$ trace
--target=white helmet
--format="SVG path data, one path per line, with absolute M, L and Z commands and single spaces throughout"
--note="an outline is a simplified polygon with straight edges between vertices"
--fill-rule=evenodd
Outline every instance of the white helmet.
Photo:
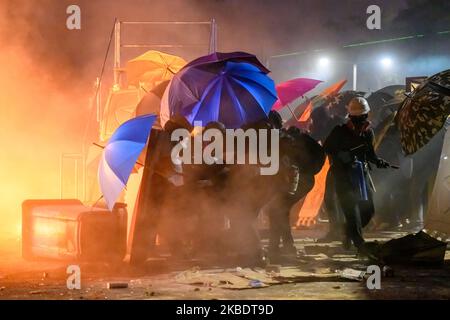
M 366 99 L 362 97 L 356 97 L 351 100 L 347 106 L 347 110 L 350 116 L 359 116 L 364 115 L 369 113 L 370 109 L 369 105 Z

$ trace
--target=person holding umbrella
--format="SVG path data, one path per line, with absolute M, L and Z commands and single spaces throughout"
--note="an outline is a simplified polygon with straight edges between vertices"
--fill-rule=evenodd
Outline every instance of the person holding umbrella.
M 324 149 L 330 159 L 331 164 L 330 169 L 332 173 L 339 205 L 343 212 L 346 220 L 344 246 L 348 248 L 351 240 L 360 254 L 375 258 L 374 254 L 363 238 L 362 230 L 370 221 L 374 213 L 374 209 L 372 193 L 374 190 L 369 173 L 371 162 L 379 168 L 391 167 L 389 163 L 378 157 L 374 150 L 374 133 L 367 118 L 371 107 L 363 97 L 354 97 L 347 106 L 348 114 L 348 121 L 344 124 L 335 127 L 324 142 Z

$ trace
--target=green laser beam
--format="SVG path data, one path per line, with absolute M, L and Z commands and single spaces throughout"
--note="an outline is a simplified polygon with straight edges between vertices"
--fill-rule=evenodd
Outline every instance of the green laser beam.
M 426 36 L 423 34 L 416 34 L 418 35 L 414 35 L 394 38 L 363 42 L 359 43 L 355 43 L 351 44 L 343 45 L 342 48 L 350 48 L 385 43 L 400 41 L 409 40 L 419 38 L 423 38 Z M 288 53 L 284 54 L 274 55 L 268 58 L 279 58 L 291 56 L 307 54 L 308 53 L 315 52 L 326 51 L 326 49 L 316 49 L 314 50 L 307 50 L 295 52 Z M 437 35 L 445 35 L 450 34 L 450 30 L 446 30 L 444 31 L 436 32 Z

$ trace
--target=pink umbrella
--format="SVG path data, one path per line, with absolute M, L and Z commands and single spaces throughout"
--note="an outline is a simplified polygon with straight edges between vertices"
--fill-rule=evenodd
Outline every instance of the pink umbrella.
M 276 85 L 276 92 L 277 90 L 278 100 L 273 104 L 272 110 L 278 110 L 298 98 L 302 96 L 309 91 L 316 87 L 322 81 L 313 79 L 305 78 L 295 78 L 282 83 Z

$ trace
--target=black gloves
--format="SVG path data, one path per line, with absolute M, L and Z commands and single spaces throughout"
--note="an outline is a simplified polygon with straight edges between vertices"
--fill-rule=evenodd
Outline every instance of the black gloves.
M 388 162 L 383 159 L 379 158 L 378 160 L 377 158 L 376 164 L 377 168 L 386 168 L 390 167 L 390 164 Z

